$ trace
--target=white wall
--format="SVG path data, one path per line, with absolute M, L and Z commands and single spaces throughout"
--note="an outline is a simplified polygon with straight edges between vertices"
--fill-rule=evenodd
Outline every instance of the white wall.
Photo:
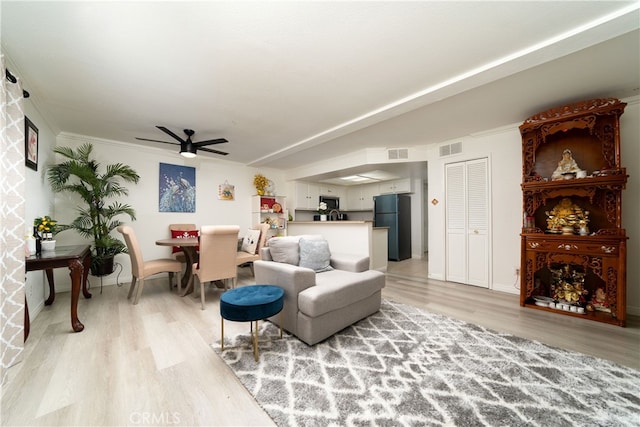
M 424 234 L 423 229 L 423 217 L 422 212 L 426 195 L 424 193 L 424 184 L 421 179 L 413 179 L 412 186 L 414 191 L 410 194 L 411 198 L 411 254 L 412 258 L 422 259 L 427 246 L 426 242 L 423 242 L 423 238 Z
M 199 227 L 203 225 L 212 225 L 235 224 L 240 226 L 242 234 L 251 224 L 251 196 L 255 194 L 253 183 L 254 174 L 259 172 L 275 182 L 277 191 L 286 187 L 281 173 L 275 170 L 250 168 L 238 163 L 221 160 L 202 155 L 194 159 L 186 159 L 180 156 L 177 151 L 147 147 L 113 141 L 101 140 L 76 135 L 62 134 L 56 139 L 59 146 L 76 147 L 85 142 L 92 142 L 94 146 L 94 157 L 103 165 L 121 162 L 130 166 L 142 177 L 138 184 L 127 184 L 129 196 L 125 201 L 135 209 L 137 220 L 130 223 L 135 231 L 145 259 L 166 257 L 170 255 L 170 248 L 155 245 L 155 240 L 170 237 L 168 225 L 172 223 L 194 223 Z M 196 213 L 173 213 L 159 212 L 159 163 L 165 163 L 196 167 Z M 73 195 L 60 193 L 56 195 L 56 218 L 62 223 L 70 223 L 76 215 L 75 208 L 80 201 Z M 235 201 L 218 200 L 218 186 L 226 181 L 235 186 Z M 69 230 L 57 235 L 58 244 L 73 244 L 86 241 L 73 231 Z M 130 263 L 128 255 L 118 255 L 115 261 L 123 265 L 123 271 L 120 277 L 120 282 L 126 282 L 127 286 L 130 278 Z M 63 290 L 71 288 L 68 273 L 59 269 L 56 273 L 57 289 Z M 117 273 L 102 278 L 103 284 L 107 285 L 114 284 L 117 278 Z M 89 277 L 93 288 L 100 285 L 100 279 Z M 121 221 L 129 223 L 128 217 L 122 216 Z M 121 238 L 120 234 L 114 231 L 116 237 Z
M 521 165 L 521 152 L 520 135 L 516 125 L 480 134 L 456 139 L 446 143 L 463 141 L 463 153 L 438 159 L 437 145 L 432 150 L 432 158 L 429 162 L 429 191 L 428 200 L 438 199 L 438 205 L 428 204 L 429 226 L 429 277 L 443 281 L 445 277 L 445 195 L 444 168 L 446 164 L 487 157 L 489 161 L 490 201 L 491 220 L 490 225 L 490 251 L 493 262 L 490 268 L 490 289 L 515 293 L 519 290 L 514 285 L 516 278 L 514 271 L 520 262 L 520 253 L 521 201 L 520 185 Z
M 627 247 L 627 310 L 628 314 L 640 315 L 640 178 L 640 122 L 640 96 L 633 99 L 625 100 L 628 104 L 620 120 L 621 134 L 621 152 L 622 166 L 627 168 L 628 180 L 623 196 L 622 210 L 623 218 L 622 222 L 628 236 Z
M 54 197 L 49 188 L 46 176 L 46 165 L 50 163 L 53 155 L 51 149 L 55 144 L 55 138 L 54 134 L 43 118 L 32 99 L 28 98 L 24 100 L 25 114 L 38 129 L 39 143 L 37 172 L 25 166 L 25 189 L 26 193 L 25 204 L 25 229 L 32 233 L 34 219 L 45 215 L 49 215 L 55 218 Z M 48 295 L 48 286 L 44 271 L 26 272 L 25 293 L 29 308 L 30 319 L 34 319 L 44 306 L 44 301 Z M 24 87 L 29 91 L 29 85 L 25 82 Z

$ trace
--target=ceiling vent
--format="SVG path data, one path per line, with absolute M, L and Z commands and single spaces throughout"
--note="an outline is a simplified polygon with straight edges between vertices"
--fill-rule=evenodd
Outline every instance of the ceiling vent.
M 408 160 L 409 156 L 407 148 L 403 148 L 399 149 L 389 149 L 388 152 L 388 159 L 391 160 Z
M 440 157 L 444 157 L 456 154 L 458 154 L 462 153 L 462 142 L 456 142 L 454 143 L 440 146 L 439 149 L 439 155 Z

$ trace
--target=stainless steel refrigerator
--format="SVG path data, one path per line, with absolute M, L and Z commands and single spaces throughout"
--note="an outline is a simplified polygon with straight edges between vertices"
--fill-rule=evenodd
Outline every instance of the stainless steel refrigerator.
M 388 260 L 399 261 L 406 259 L 411 258 L 411 201 L 410 196 L 406 195 L 391 194 L 389 195 L 374 196 L 374 225 L 377 227 L 388 227 Z

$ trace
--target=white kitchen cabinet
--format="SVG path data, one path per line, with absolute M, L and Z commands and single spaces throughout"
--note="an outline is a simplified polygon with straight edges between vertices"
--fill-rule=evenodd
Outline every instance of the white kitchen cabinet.
M 373 210 L 373 197 L 379 194 L 379 184 L 371 184 L 352 186 L 347 188 L 347 203 L 346 210 Z
M 318 189 L 319 195 L 326 196 L 330 196 L 339 197 L 341 192 L 339 188 L 336 186 L 324 184 L 319 184 Z
M 313 184 L 304 182 L 296 182 L 295 187 L 295 209 L 306 209 L 317 210 L 319 202 L 319 188 L 317 184 Z
M 411 178 L 404 178 L 406 179 L 401 179 L 383 182 L 379 184 L 380 194 L 391 194 L 395 193 L 399 194 L 404 193 L 411 193 L 412 191 Z

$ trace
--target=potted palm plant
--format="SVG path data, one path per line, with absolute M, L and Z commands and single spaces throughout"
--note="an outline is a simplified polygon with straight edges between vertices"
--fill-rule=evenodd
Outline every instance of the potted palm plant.
M 108 199 L 128 195 L 128 190 L 121 183 L 137 183 L 141 177 L 130 167 L 120 163 L 107 165 L 102 173 L 99 162 L 91 158 L 93 145 L 88 142 L 74 149 L 67 147 L 55 147 L 53 151 L 65 158 L 63 162 L 50 166 L 47 172 L 48 180 L 54 192 L 68 192 L 77 194 L 85 204 L 77 207 L 78 215 L 71 224 L 58 224 L 58 233 L 67 230 L 74 230 L 84 237 L 92 239 L 91 274 L 97 276 L 112 274 L 114 255 L 127 252 L 126 244 L 109 234 L 122 223 L 116 218 L 121 215 L 126 215 L 135 221 L 135 211 L 130 205 L 114 201 L 108 204 Z

